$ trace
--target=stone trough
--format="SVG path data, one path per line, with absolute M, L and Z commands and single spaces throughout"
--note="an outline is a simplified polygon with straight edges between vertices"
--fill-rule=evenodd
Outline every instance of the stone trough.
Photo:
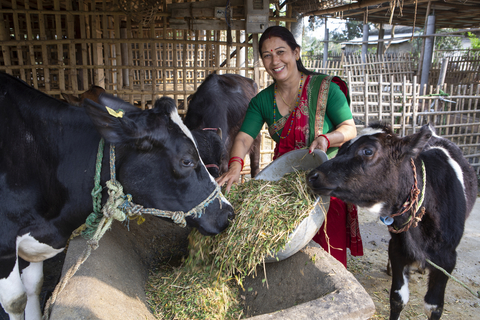
M 143 225 L 130 224 L 130 231 L 116 221 L 111 230 L 104 235 L 99 246 L 71 279 L 58 297 L 51 314 L 50 320 L 106 319 L 155 320 L 146 303 L 144 288 L 147 279 L 149 266 L 156 261 L 180 256 L 186 252 L 188 229 L 184 229 L 162 220 L 150 217 Z M 375 308 L 372 299 L 350 272 L 321 248 L 310 242 L 308 246 L 284 261 L 266 264 L 267 280 L 270 289 L 260 283 L 263 278 L 263 266 L 256 278 L 247 279 L 244 287 L 256 287 L 250 292 L 245 292 L 245 297 L 248 307 L 247 315 L 253 320 L 274 319 L 340 319 L 368 319 L 374 314 Z M 71 241 L 66 257 L 63 273 L 73 265 L 86 247 L 84 238 L 78 237 Z

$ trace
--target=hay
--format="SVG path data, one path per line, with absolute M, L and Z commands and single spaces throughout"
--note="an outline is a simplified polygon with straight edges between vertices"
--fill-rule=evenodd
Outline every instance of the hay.
M 151 275 L 146 291 L 150 305 L 160 319 L 239 319 L 242 314 L 242 304 L 238 297 L 238 285 L 242 286 L 243 279 L 255 272 L 257 266 L 264 263 L 264 257 L 275 253 L 284 248 L 288 241 L 288 237 L 313 209 L 315 204 L 315 198 L 306 187 L 305 182 L 306 172 L 301 171 L 287 174 L 279 181 L 250 180 L 242 184 L 234 185 L 227 198 L 236 210 L 236 217 L 226 231 L 213 237 L 205 237 L 195 230 L 190 235 L 190 254 L 181 267 L 171 270 L 164 267 Z

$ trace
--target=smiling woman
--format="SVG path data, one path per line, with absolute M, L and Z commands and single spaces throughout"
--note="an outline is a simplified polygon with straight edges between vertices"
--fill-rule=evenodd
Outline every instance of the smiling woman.
M 292 150 L 306 148 L 312 153 L 315 148 L 326 152 L 329 157 L 334 156 L 341 145 L 356 136 L 356 129 L 349 106 L 348 89 L 346 83 L 339 78 L 311 72 L 303 66 L 300 56 L 300 47 L 289 30 L 280 26 L 273 26 L 265 30 L 259 41 L 259 49 L 265 69 L 274 78 L 274 83 L 251 99 L 241 130 L 236 137 L 230 156 L 243 159 L 254 139 L 265 123 L 269 126 L 270 136 L 277 142 L 274 154 L 274 159 Z M 353 255 L 363 255 L 356 210 L 354 206 L 348 206 L 340 200 L 332 198 L 327 216 L 328 224 L 322 227 L 314 239 L 326 250 L 346 266 L 346 248 L 350 247 Z M 219 184 L 227 183 L 227 192 L 233 183 L 238 181 L 241 169 L 241 162 L 232 161 L 228 172 L 218 179 Z

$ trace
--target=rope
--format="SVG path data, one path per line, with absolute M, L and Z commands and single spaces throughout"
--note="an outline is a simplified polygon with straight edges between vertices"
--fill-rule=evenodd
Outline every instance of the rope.
M 420 200 L 418 198 L 420 191 L 417 185 L 418 184 L 417 180 L 416 167 L 412 158 L 410 160 L 414 175 L 414 183 L 411 189 L 410 195 L 408 200 L 402 206 L 403 210 L 397 213 L 391 215 L 392 218 L 399 216 L 410 210 L 411 214 L 409 218 L 406 222 L 401 229 L 397 229 L 392 225 L 388 227 L 388 231 L 395 233 L 400 233 L 406 231 L 413 225 L 413 227 L 417 227 L 418 224 L 422 219 L 425 213 L 425 208 L 420 206 L 424 203 L 423 202 L 425 194 L 426 180 L 426 171 L 425 166 L 422 160 L 422 176 L 424 181 L 421 194 L 422 194 Z M 420 213 L 418 208 L 421 207 Z
M 120 221 L 137 219 L 138 225 L 144 221 L 142 214 L 150 214 L 159 217 L 171 218 L 176 223 L 183 227 L 187 226 L 185 217 L 190 216 L 200 217 L 208 205 L 213 201 L 218 198 L 221 207 L 221 201 L 223 195 L 218 184 L 212 193 L 203 201 L 198 205 L 187 212 L 177 211 L 170 211 L 151 208 L 145 209 L 142 205 L 133 204 L 131 195 L 125 195 L 123 191 L 123 186 L 116 180 L 115 165 L 115 149 L 114 145 L 110 144 L 110 171 L 111 179 L 106 182 L 107 192 L 109 196 L 103 208 L 101 208 L 102 188 L 100 184 L 101 168 L 103 158 L 104 140 L 102 137 L 97 151 L 96 166 L 94 181 L 94 187 L 91 193 L 93 201 L 93 212 L 87 217 L 86 228 L 82 233 L 87 236 L 96 230 L 87 242 L 87 247 L 75 263 L 62 278 L 55 288 L 44 309 L 43 320 L 48 320 L 50 316 L 52 308 L 58 296 L 63 290 L 67 283 L 73 276 L 90 255 L 92 251 L 97 249 L 99 245 L 99 241 L 110 227 L 114 219 Z
M 454 277 L 444 269 L 432 262 L 431 260 L 427 259 L 425 260 L 434 267 L 441 271 L 450 278 L 452 279 L 461 285 L 477 298 L 479 298 L 480 300 L 480 291 L 475 292 L 469 288 L 462 282 Z

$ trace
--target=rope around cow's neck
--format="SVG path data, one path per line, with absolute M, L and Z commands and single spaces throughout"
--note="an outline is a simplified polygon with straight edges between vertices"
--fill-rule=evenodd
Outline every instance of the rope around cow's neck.
M 414 175 L 414 184 L 411 189 L 411 192 L 409 198 L 402 207 L 403 209 L 402 211 L 391 215 L 392 218 L 398 216 L 402 215 L 409 210 L 411 210 L 411 214 L 409 218 L 406 223 L 402 225 L 402 228 L 398 229 L 392 225 L 388 226 L 388 232 L 398 233 L 397 234 L 408 230 L 411 226 L 416 227 L 423 217 L 426 208 L 422 206 L 425 194 L 426 182 L 426 172 L 425 165 L 423 161 L 421 161 L 422 165 L 422 173 L 423 185 L 420 199 L 417 198 L 420 193 L 417 184 L 417 177 L 415 164 L 412 158 L 410 160 L 412 168 Z
M 198 205 L 187 212 L 161 210 L 153 208 L 146 209 L 142 206 L 132 202 L 132 196 L 123 194 L 123 186 L 116 180 L 115 159 L 115 148 L 113 144 L 110 145 L 110 171 L 111 179 L 105 183 L 107 185 L 109 197 L 103 208 L 101 208 L 102 188 L 100 184 L 101 168 L 103 158 L 104 142 L 103 137 L 99 143 L 96 161 L 96 167 L 94 181 L 94 187 L 92 191 L 93 207 L 93 211 L 87 218 L 86 224 L 86 229 L 82 232 L 85 237 L 90 238 L 87 242 L 87 247 L 77 261 L 67 272 L 57 285 L 51 296 L 47 302 L 44 309 L 43 320 L 48 320 L 50 316 L 51 310 L 59 294 L 64 288 L 69 280 L 87 259 L 93 250 L 97 249 L 99 241 L 110 227 L 114 220 L 124 221 L 126 219 L 132 220 L 136 219 L 139 224 L 145 221 L 141 214 L 150 214 L 159 217 L 171 218 L 176 223 L 183 227 L 187 226 L 185 217 L 190 216 L 200 217 L 206 208 L 213 200 L 218 199 L 221 207 L 221 199 L 223 196 L 218 185 L 208 197 Z

